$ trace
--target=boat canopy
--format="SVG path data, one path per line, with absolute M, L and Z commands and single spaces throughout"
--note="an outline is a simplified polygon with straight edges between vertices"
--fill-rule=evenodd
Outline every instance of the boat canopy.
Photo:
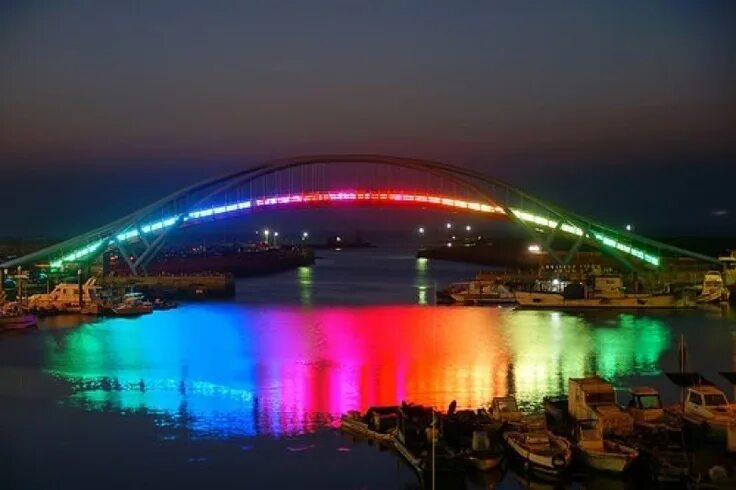
M 712 385 L 712 383 L 706 379 L 700 374 L 696 372 L 665 372 L 666 376 L 675 384 L 681 387 L 691 387 L 697 385 Z

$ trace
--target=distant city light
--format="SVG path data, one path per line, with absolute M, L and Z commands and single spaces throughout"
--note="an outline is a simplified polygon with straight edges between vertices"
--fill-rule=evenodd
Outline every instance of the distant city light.
M 555 278 L 556 279 L 553 279 L 552 283 L 555 285 L 559 285 L 560 282 L 559 279 Z
M 453 239 L 451 240 L 453 240 L 457 239 L 456 238 L 455 234 L 454 236 L 453 234 L 451 238 Z
M 264 234 L 267 238 L 268 236 L 270 233 L 270 232 L 267 228 L 265 231 L 264 229 Z
M 425 230 L 424 227 L 419 227 L 418 230 L 419 234 L 424 234 Z
M 309 233 L 305 231 L 305 232 L 302 233 L 302 240 L 306 240 L 309 236 Z
M 446 227 L 448 230 L 452 228 L 452 223 L 449 223 L 449 221 L 446 225 Z
M 451 242 L 447 242 L 446 246 L 450 248 L 452 247 L 452 243 Z
M 341 242 L 341 237 L 339 236 L 337 236 L 336 239 L 337 242 Z
M 625 228 L 627 232 L 628 231 L 632 231 L 633 228 L 631 224 L 626 224 Z
M 471 226 L 469 225 L 467 225 L 465 229 L 466 229 L 467 232 L 470 232 L 471 230 Z
M 278 232 L 274 232 L 274 236 L 277 237 L 279 236 L 279 233 Z
M 531 253 L 539 253 L 541 252 L 541 248 L 539 245 L 535 244 L 532 244 L 528 246 L 528 251 Z

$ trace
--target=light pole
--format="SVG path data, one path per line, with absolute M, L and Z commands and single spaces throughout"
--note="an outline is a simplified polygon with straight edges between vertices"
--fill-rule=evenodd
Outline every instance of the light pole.
M 267 229 L 264 230 L 265 242 L 267 246 L 268 244 L 268 238 L 270 233 L 271 232 Z
M 309 233 L 305 231 L 305 232 L 302 233 L 302 241 L 306 241 L 308 239 L 309 235 Z
M 277 244 L 277 238 L 279 235 L 279 233 L 278 232 L 274 232 L 274 233 L 273 245 L 276 246 Z

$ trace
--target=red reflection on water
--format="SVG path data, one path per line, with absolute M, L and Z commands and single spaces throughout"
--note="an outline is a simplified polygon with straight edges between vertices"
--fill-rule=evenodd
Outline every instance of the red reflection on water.
M 264 368 L 258 372 L 257 390 L 268 412 L 281 414 L 277 420 L 263 420 L 275 432 L 290 432 L 303 421 L 309 431 L 317 414 L 338 415 L 352 409 L 364 410 L 370 406 L 397 404 L 405 400 L 444 409 L 454 399 L 460 407 L 477 407 L 507 392 L 507 373 L 510 355 L 500 331 L 500 310 L 484 308 L 438 308 L 407 306 L 362 308 L 328 308 L 316 310 L 283 310 L 267 312 L 257 323 L 266 322 L 256 342 Z

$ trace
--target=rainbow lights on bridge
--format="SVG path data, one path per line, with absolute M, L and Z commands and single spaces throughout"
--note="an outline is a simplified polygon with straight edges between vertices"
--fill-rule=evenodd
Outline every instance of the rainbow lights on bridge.
M 204 218 L 233 216 L 240 212 L 246 212 L 254 209 L 295 205 L 311 205 L 339 203 L 405 204 L 422 206 L 435 206 L 443 208 L 488 214 L 508 218 L 506 209 L 492 202 L 480 202 L 439 195 L 398 191 L 361 191 L 343 190 L 285 194 L 241 201 L 199 209 L 145 224 L 118 234 L 113 238 L 107 240 L 108 245 L 131 240 L 140 236 L 160 232 L 175 225 L 189 222 L 198 223 Z M 634 247 L 612 237 L 598 232 L 587 233 L 579 227 L 525 211 L 517 208 L 510 208 L 511 213 L 519 220 L 553 230 L 558 230 L 570 235 L 582 236 L 635 257 L 655 266 L 659 266 L 661 260 L 656 256 Z M 106 241 L 102 239 L 50 263 L 51 268 L 60 268 L 64 262 L 73 262 L 86 257 L 102 248 Z

